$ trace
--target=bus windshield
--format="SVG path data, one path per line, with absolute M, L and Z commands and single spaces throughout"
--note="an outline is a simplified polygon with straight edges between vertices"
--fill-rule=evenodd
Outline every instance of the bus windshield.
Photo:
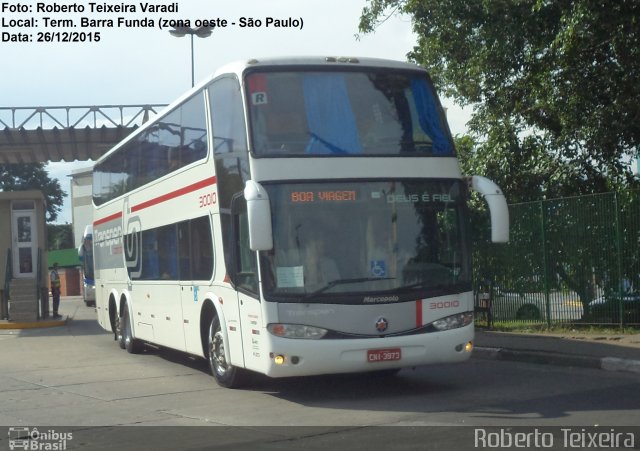
M 329 71 L 317 71 L 253 72 L 246 77 L 253 152 L 255 156 L 356 156 L 360 155 L 455 156 L 450 134 L 431 83 L 422 71 L 388 71 L 370 70 L 333 72 Z
M 265 298 L 272 301 L 293 302 L 312 302 L 316 299 L 326 302 L 379 302 L 371 299 L 387 299 L 391 301 L 463 292 L 471 289 L 470 255 L 463 184 L 455 180 L 422 180 L 418 181 L 382 181 L 270 184 L 263 185 L 269 194 L 273 216 L 274 249 L 262 253 L 261 266 Z

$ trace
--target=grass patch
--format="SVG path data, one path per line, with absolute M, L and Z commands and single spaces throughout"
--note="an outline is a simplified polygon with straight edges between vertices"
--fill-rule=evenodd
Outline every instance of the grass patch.
M 629 335 L 640 334 L 640 327 L 628 326 L 621 327 L 612 325 L 574 324 L 555 324 L 550 326 L 545 323 L 530 323 L 501 321 L 499 322 L 494 322 L 491 330 L 496 331 L 518 333 L 529 333 L 570 334 L 593 335 Z M 486 327 L 486 323 L 478 322 L 479 327 Z

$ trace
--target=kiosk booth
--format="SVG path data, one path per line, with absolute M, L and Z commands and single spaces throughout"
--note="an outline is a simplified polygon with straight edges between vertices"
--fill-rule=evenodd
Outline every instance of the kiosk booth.
M 0 319 L 8 319 L 12 321 L 26 322 L 46 318 L 48 314 L 48 276 L 46 262 L 46 232 L 45 217 L 46 211 L 45 198 L 39 190 L 25 191 L 0 192 Z

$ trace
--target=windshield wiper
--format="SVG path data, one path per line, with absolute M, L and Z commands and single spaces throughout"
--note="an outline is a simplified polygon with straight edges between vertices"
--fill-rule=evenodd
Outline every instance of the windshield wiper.
M 303 302 L 307 302 L 311 298 L 324 292 L 338 285 L 357 283 L 373 281 L 386 280 L 392 280 L 396 278 L 392 277 L 365 277 L 363 278 L 359 278 L 337 279 L 330 282 L 324 286 L 319 289 L 305 295 L 302 299 Z
M 333 153 L 343 154 L 347 154 L 350 153 L 346 150 L 324 139 L 315 133 L 310 131 L 309 130 L 309 135 L 314 139 L 323 144 Z M 313 141 L 311 141 L 308 145 L 310 147 Z
M 455 288 L 459 285 L 456 283 L 446 283 L 430 284 L 422 282 L 418 282 L 411 284 L 402 286 L 394 289 L 395 293 L 409 293 L 421 290 L 425 292 L 440 292 L 450 290 Z
M 414 284 L 404 285 L 396 288 L 397 291 L 401 291 L 404 290 L 409 291 L 414 289 L 415 288 L 425 288 L 425 283 L 423 282 L 412 283 Z

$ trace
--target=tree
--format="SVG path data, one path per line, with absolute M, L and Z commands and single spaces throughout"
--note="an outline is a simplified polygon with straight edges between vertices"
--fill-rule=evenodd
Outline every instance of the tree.
M 640 127 L 640 2 L 633 0 L 606 2 L 595 0 L 577 0 L 562 2 L 539 0 L 502 1 L 414 0 L 370 0 L 361 15 L 360 32 L 371 32 L 390 14 L 403 13 L 411 16 L 418 41 L 408 57 L 428 69 L 438 89 L 464 106 L 473 106 L 474 112 L 469 128 L 479 144 L 473 155 L 485 175 L 493 171 L 506 175 L 494 179 L 505 181 L 505 192 L 509 195 L 523 179 L 527 181 L 528 189 L 518 188 L 518 200 L 535 199 L 542 195 L 575 194 L 607 190 L 636 184 L 630 170 L 629 157 L 639 152 Z M 539 178 L 546 173 L 551 179 Z
M 61 250 L 73 248 L 75 247 L 73 237 L 73 226 L 70 224 L 55 225 L 57 224 L 47 224 L 48 248 L 49 251 L 56 250 Z
M 55 221 L 59 212 L 62 210 L 63 198 L 67 195 L 62 189 L 57 179 L 51 179 L 44 167 L 44 163 L 35 163 L 31 164 L 0 165 L 0 191 L 10 191 L 41 190 L 46 200 L 46 221 L 51 222 Z

